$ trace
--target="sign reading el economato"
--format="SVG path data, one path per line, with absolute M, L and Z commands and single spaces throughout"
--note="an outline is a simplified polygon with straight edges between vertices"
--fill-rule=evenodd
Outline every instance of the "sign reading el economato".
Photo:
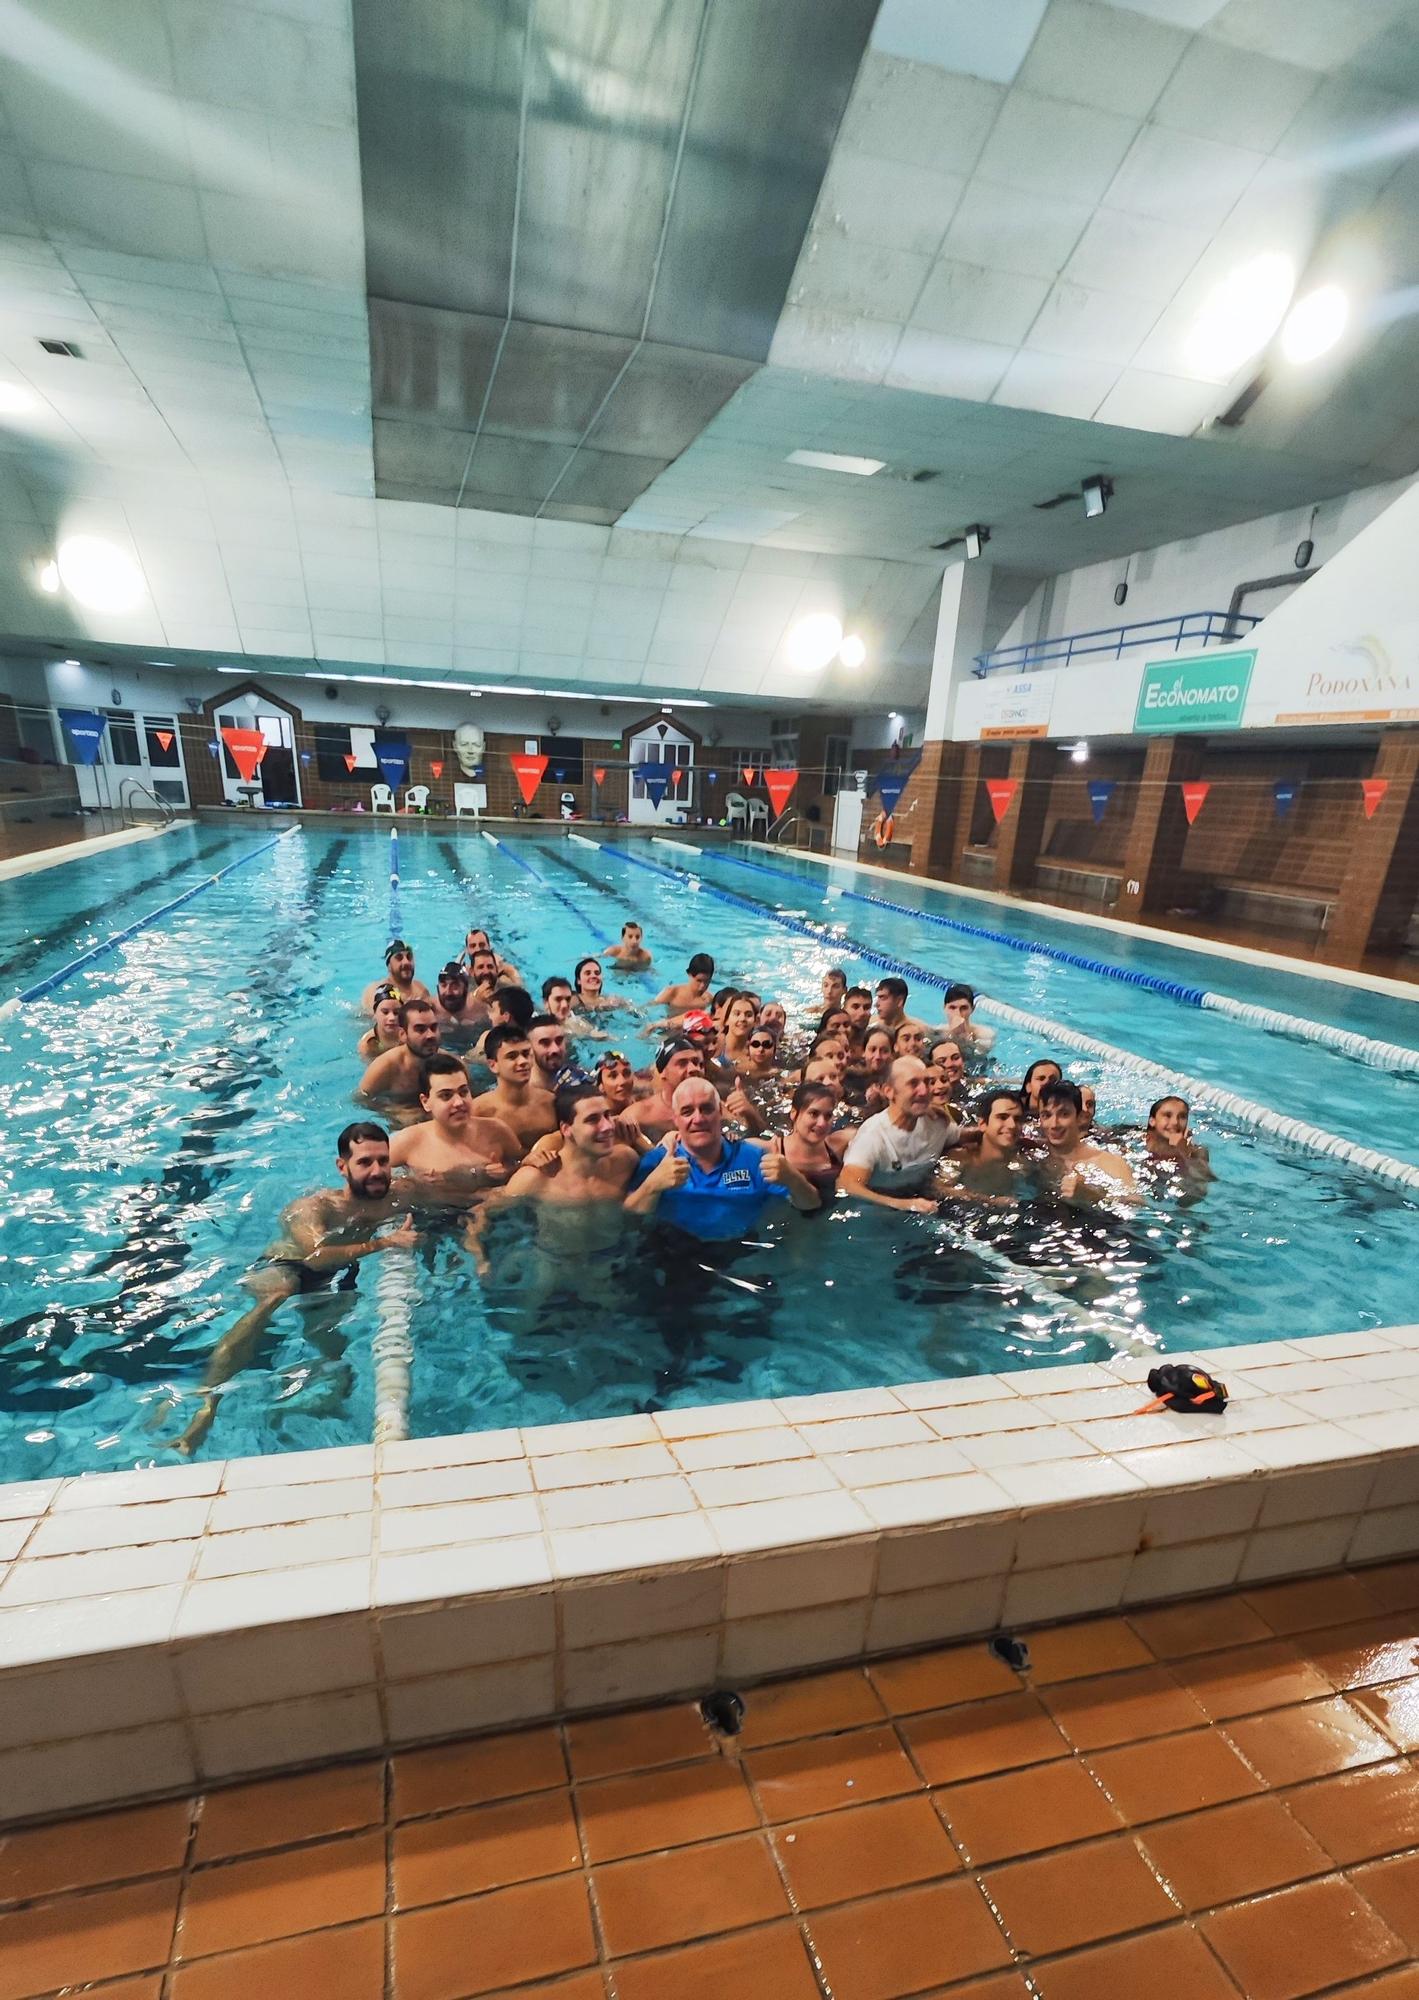
M 986 681 L 978 720 L 979 735 L 982 740 L 1012 740 L 1044 738 L 1048 732 L 1054 688 L 1054 675 Z
M 1172 734 L 1186 731 L 1240 728 L 1256 655 L 1255 650 L 1212 652 L 1194 658 L 1153 661 L 1143 667 L 1133 727 L 1139 732 Z

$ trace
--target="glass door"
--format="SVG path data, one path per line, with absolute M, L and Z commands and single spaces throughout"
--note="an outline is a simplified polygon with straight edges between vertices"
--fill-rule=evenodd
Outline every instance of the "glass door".
M 274 710 L 263 712 L 221 711 L 216 717 L 225 800 L 238 805 L 251 796 L 222 734 L 225 729 L 258 730 L 266 740 L 266 750 L 250 784 L 257 787 L 253 803 L 268 806 L 300 806 L 298 769 L 292 720 L 284 711 Z

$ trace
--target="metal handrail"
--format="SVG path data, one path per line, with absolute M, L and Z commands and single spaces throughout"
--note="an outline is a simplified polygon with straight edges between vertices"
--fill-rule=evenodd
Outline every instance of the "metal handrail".
M 980 679 L 999 672 L 1024 673 L 1037 668 L 1063 668 L 1082 658 L 1105 656 L 1120 658 L 1124 651 L 1143 646 L 1161 650 L 1170 644 L 1175 653 L 1186 644 L 1201 645 L 1238 639 L 1261 622 L 1259 615 L 1217 611 L 1192 611 L 1181 614 L 1002 648 L 975 656 L 973 674 Z
M 163 799 L 149 786 L 130 776 L 121 781 L 118 797 L 119 809 L 125 825 L 136 824 L 138 816 L 133 808 L 129 797 L 130 791 L 136 791 L 152 802 L 162 819 L 164 827 L 171 826 L 177 814 L 170 802 Z

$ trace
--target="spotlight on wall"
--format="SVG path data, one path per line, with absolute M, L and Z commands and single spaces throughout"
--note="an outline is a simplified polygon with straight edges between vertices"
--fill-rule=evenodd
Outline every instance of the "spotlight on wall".
M 980 558 L 983 547 L 991 538 L 991 531 L 988 527 L 978 524 L 974 524 L 965 528 L 964 537 L 967 561 Z
M 1082 764 L 1087 762 L 1089 758 L 1089 746 L 1087 740 L 1080 740 L 1073 745 L 1070 754 L 1072 761 L 1077 764 Z
M 850 669 L 860 668 L 865 663 L 866 647 L 862 638 L 854 633 L 845 636 L 839 649 L 838 658 L 842 665 Z
M 1083 481 L 1081 490 L 1083 495 L 1086 518 L 1092 519 L 1103 515 L 1114 490 L 1111 480 L 1103 476 L 1095 476 Z
M 843 629 L 838 618 L 827 612 L 805 616 L 789 631 L 785 644 L 786 655 L 791 665 L 802 671 L 812 671 L 824 668 L 838 652 L 843 642 Z

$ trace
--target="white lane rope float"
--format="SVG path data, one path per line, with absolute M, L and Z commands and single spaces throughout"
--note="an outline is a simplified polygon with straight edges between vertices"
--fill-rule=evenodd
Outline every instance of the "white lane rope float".
M 1230 996 L 1204 991 L 1200 1007 L 1258 1027 L 1272 1033 L 1319 1044 L 1371 1065 L 1410 1075 L 1419 1075 L 1419 1050 L 1365 1036 L 1358 1033 L 1234 999 Z
M 480 829 L 481 834 L 483 839 L 496 848 L 501 846 L 501 841 L 485 829 Z
M 599 843 L 575 832 L 569 832 L 565 835 L 568 841 L 580 846 L 594 849 L 598 847 Z
M 693 855 L 699 856 L 703 855 L 703 849 L 690 843 L 657 835 L 651 837 L 651 844 L 656 844 Z
M 408 1436 L 409 1408 L 413 1354 L 412 1318 L 419 1299 L 415 1261 L 411 1250 L 386 1248 L 380 1252 L 375 1284 L 377 1326 L 371 1342 L 374 1382 L 374 1443 L 380 1444 L 402 1440 Z M 401 908 L 397 827 L 391 830 L 389 923 L 391 939 L 400 935 Z

